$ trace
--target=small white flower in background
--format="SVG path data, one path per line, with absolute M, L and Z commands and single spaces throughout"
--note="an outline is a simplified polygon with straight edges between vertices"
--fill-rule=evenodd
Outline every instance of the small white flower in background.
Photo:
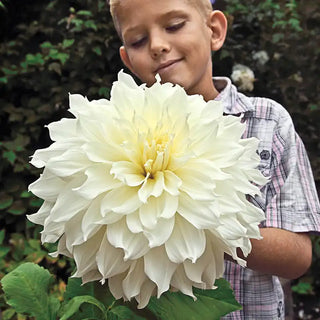
M 254 85 L 255 77 L 253 71 L 248 67 L 244 65 L 240 64 L 235 64 L 232 70 L 231 78 L 240 91 L 251 91 L 254 89 Z
M 262 66 L 264 66 L 269 60 L 269 56 L 267 52 L 263 50 L 255 52 L 254 52 L 252 56 L 255 61 L 257 61 L 258 64 Z
M 33 222 L 44 226 L 41 237 L 43 242 L 58 242 L 58 253 L 74 258 L 77 269 L 74 277 L 82 277 L 83 282 L 99 280 L 107 281 L 114 298 L 137 299 L 140 308 L 145 307 L 153 294 L 159 296 L 169 289 L 178 290 L 194 298 L 192 286 L 207 289 L 213 288 L 215 279 L 223 276 L 225 252 L 244 266 L 245 262 L 238 257 L 236 250 L 238 246 L 246 256 L 251 250 L 250 238 L 261 239 L 258 224 L 265 218 L 263 212 L 248 201 L 245 196 L 259 194 L 258 185 L 266 184 L 266 179 L 256 168 L 260 160 L 256 152 L 258 142 L 256 138 L 240 139 L 246 127 L 239 117 L 223 116 L 223 107 L 219 102 L 210 101 L 206 103 L 200 95 L 188 96 L 182 87 L 168 83 L 160 85 L 160 78 L 152 87 L 138 86 L 129 75 L 119 72 L 118 81 L 113 84 L 110 101 L 105 99 L 90 101 L 78 94 L 70 95 L 70 110 L 75 119 L 65 119 L 49 124 L 50 137 L 54 142 L 49 148 L 36 150 L 31 162 L 34 166 L 45 169 L 39 179 L 30 185 L 30 190 L 45 201 L 38 212 L 27 217 Z

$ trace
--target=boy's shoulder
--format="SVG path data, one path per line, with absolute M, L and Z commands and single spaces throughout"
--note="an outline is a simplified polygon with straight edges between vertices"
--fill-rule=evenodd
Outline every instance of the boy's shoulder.
M 225 105 L 225 113 L 230 114 L 244 114 L 249 117 L 274 121 L 278 123 L 288 122 L 292 122 L 291 117 L 286 109 L 279 103 L 272 99 L 264 97 L 249 97 L 243 93 L 239 92 L 235 85 L 233 85 L 230 79 L 226 77 L 214 77 L 214 83 L 220 92 L 220 93 L 217 99 L 222 101 Z
M 250 101 L 251 105 L 252 103 L 253 109 L 252 116 L 257 117 L 255 118 L 260 118 L 272 120 L 278 122 L 278 121 L 282 121 L 285 119 L 291 120 L 291 117 L 289 113 L 286 108 L 276 101 L 270 98 L 262 97 L 247 97 Z

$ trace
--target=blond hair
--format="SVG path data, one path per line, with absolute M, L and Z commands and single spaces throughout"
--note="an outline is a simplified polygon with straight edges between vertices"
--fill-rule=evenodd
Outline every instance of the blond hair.
M 212 5 L 210 0 L 185 0 L 193 6 L 202 14 L 207 18 L 208 14 L 212 11 Z M 120 4 L 121 0 L 107 0 L 108 5 L 109 3 L 110 8 L 110 12 L 116 29 L 120 37 L 121 37 L 120 24 L 117 18 L 116 11 Z

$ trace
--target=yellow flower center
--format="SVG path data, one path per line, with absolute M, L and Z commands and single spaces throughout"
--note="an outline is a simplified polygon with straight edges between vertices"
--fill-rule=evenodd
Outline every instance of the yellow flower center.
M 168 163 L 170 153 L 170 149 L 172 138 L 166 133 L 156 136 L 158 137 L 146 139 L 143 150 L 143 157 L 142 155 L 145 176 L 149 178 L 153 178 L 156 172 L 166 170 Z

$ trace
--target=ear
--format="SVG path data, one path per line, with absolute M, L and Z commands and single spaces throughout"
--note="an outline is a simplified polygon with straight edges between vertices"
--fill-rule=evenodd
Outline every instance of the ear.
M 129 58 L 128 54 L 124 46 L 121 46 L 119 50 L 120 57 L 125 66 L 133 73 L 135 73 L 132 67 L 132 65 Z
M 219 50 L 222 46 L 225 40 L 227 32 L 227 20 L 225 16 L 222 11 L 217 10 L 215 10 L 210 13 L 208 20 L 208 25 L 210 28 L 212 33 L 211 38 L 211 51 L 215 51 Z

